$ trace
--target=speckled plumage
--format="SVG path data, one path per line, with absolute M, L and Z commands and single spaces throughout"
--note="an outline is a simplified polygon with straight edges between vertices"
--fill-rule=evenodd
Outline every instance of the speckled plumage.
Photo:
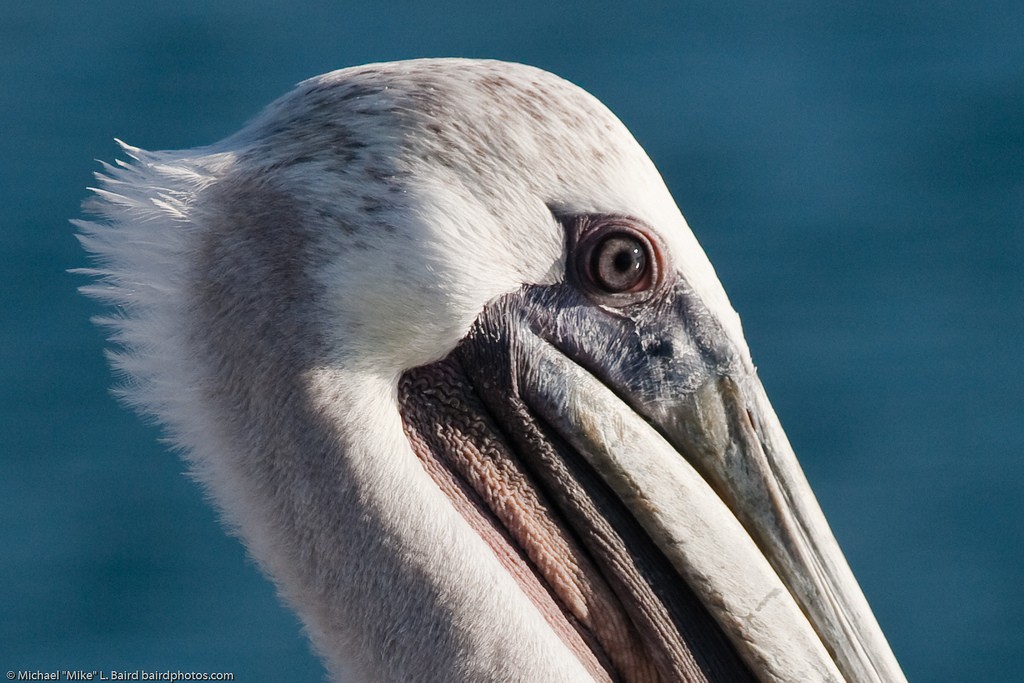
M 96 256 L 99 282 L 85 290 L 118 310 L 104 320 L 117 347 L 112 362 L 127 378 L 123 395 L 140 410 L 156 416 L 210 489 L 225 517 L 298 612 L 333 671 L 371 680 L 583 680 L 583 672 L 526 605 L 512 582 L 486 554 L 408 454 L 394 402 L 394 388 L 401 371 L 439 358 L 455 346 L 486 302 L 525 283 L 551 282 L 561 277 L 564 237 L 552 211 L 626 211 L 672 226 L 706 272 L 711 272 L 648 158 L 614 116 L 588 94 L 559 78 L 529 67 L 486 61 L 423 60 L 346 69 L 305 81 L 230 138 L 204 149 L 152 153 L 124 146 L 133 161 L 106 168 L 89 209 L 102 220 L 78 223 L 84 246 Z M 483 558 L 457 577 L 441 570 L 461 547 Z M 502 630 L 472 628 L 495 613 L 504 614 Z M 433 643 L 429 667 L 424 667 L 423 638 Z M 379 605 L 373 589 L 391 598 Z
M 98 220 L 77 222 L 84 247 L 94 255 L 96 283 L 82 289 L 115 309 L 102 320 L 116 346 L 111 362 L 126 377 L 122 396 L 139 411 L 156 417 L 210 491 L 228 525 L 240 536 L 289 604 L 300 614 L 314 644 L 338 680 L 449 681 L 587 681 L 591 677 L 418 462 L 403 429 L 396 396 L 403 372 L 440 359 L 453 350 L 488 303 L 525 285 L 552 285 L 566 280 L 566 234 L 560 215 L 625 214 L 656 228 L 672 262 L 730 349 L 730 363 L 754 373 L 739 322 L 708 262 L 646 154 L 611 113 L 583 90 L 539 69 L 500 62 L 442 59 L 378 64 L 337 71 L 305 81 L 234 135 L 207 148 L 151 153 L 124 145 L 131 161 L 105 167 L 88 209 Z

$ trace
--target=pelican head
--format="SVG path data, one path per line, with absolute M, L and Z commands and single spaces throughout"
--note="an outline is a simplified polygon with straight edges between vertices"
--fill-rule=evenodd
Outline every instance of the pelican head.
M 77 222 L 98 281 L 84 290 L 116 308 L 103 322 L 111 329 L 113 364 L 129 378 L 122 394 L 138 410 L 156 416 L 211 491 L 221 513 L 302 619 L 317 650 L 338 680 L 539 681 L 903 681 L 903 676 L 834 539 L 757 378 L 737 314 L 651 161 L 621 123 L 593 97 L 563 80 L 529 66 L 442 58 L 344 69 L 305 81 L 236 134 L 207 148 L 156 153 L 123 146 L 132 160 L 105 167 L 88 208 L 98 219 Z

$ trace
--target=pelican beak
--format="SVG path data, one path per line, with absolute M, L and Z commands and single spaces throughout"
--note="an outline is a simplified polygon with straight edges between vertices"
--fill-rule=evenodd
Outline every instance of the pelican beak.
M 540 421 L 573 449 L 611 490 L 709 612 L 747 667 L 761 681 L 906 681 L 835 540 L 753 368 L 693 292 L 679 280 L 660 301 L 645 306 L 643 312 L 611 312 L 594 305 L 568 286 L 527 288 L 493 315 L 494 325 L 476 338 L 507 336 L 517 393 Z

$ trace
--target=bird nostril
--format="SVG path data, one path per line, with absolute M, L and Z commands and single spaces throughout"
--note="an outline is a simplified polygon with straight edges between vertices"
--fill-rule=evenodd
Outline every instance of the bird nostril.
M 672 356 L 675 350 L 675 346 L 673 342 L 670 338 L 664 338 L 658 340 L 646 350 L 649 357 L 667 358 Z

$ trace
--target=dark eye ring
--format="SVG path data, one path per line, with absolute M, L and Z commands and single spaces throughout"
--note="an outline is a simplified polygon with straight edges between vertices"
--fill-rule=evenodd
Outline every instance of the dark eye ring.
M 599 296 L 608 304 L 623 305 L 645 299 L 660 283 L 660 255 L 656 250 L 655 245 L 645 232 L 625 221 L 615 221 L 584 227 L 577 239 L 575 254 L 577 274 L 580 281 L 592 294 Z

